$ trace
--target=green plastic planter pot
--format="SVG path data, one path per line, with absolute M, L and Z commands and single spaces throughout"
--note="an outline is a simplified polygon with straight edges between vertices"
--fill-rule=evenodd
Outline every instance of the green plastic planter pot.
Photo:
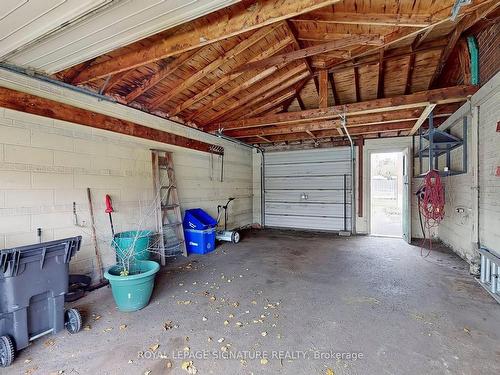
M 125 258 L 131 258 L 126 256 L 132 252 L 136 260 L 150 260 L 150 253 L 148 250 L 151 234 L 152 236 L 153 232 L 148 230 L 143 230 L 141 231 L 130 231 L 122 232 L 115 234 L 113 244 L 118 258 L 122 259 Z
M 136 261 L 130 268 L 130 274 L 127 276 L 120 276 L 120 271 L 123 269 L 118 265 L 113 266 L 106 272 L 104 276 L 110 283 L 112 289 L 112 293 L 116 304 L 119 310 L 125 312 L 130 312 L 139 310 L 147 306 L 151 297 L 154 286 L 154 282 L 155 276 L 160 267 L 159 264 L 153 261 Z

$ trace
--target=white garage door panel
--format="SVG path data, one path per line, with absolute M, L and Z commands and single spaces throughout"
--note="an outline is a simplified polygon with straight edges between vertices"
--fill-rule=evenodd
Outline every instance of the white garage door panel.
M 344 194 L 343 190 L 318 190 L 312 191 L 308 190 L 308 202 L 313 203 L 344 203 Z M 268 190 L 266 193 L 266 202 L 298 202 L 302 203 L 303 199 L 301 198 L 302 192 L 293 190 Z M 348 194 L 346 198 L 347 203 L 350 203 L 350 195 Z
M 275 189 L 290 190 L 303 190 L 308 189 L 312 190 L 329 189 L 344 189 L 344 175 L 339 175 L 337 176 L 331 176 L 319 177 L 315 176 L 307 177 L 279 177 L 271 178 L 266 176 L 265 183 L 266 191 Z M 347 176 L 347 188 L 350 189 L 350 176 Z
M 350 174 L 351 172 L 350 164 L 343 161 L 335 161 L 333 162 L 305 163 L 297 164 L 279 164 L 269 165 L 266 169 L 266 177 L 275 177 L 298 176 L 315 176 L 327 175 Z
M 351 208 L 350 203 L 351 175 L 350 148 L 336 148 L 334 149 L 306 150 L 270 153 L 266 154 L 265 163 L 265 225 L 273 227 L 338 231 L 350 228 L 350 218 Z
M 266 213 L 270 215 L 280 215 L 286 212 L 286 215 L 299 216 L 311 216 L 311 209 L 313 211 L 314 216 L 329 217 L 337 217 L 344 218 L 344 204 L 322 203 L 266 203 Z M 348 216 L 350 211 L 350 206 L 346 205 Z
M 266 165 L 279 164 L 291 164 L 295 163 L 297 164 L 313 162 L 312 163 L 335 161 L 342 161 L 349 162 L 350 158 L 350 149 L 346 147 L 338 147 L 333 153 L 331 149 L 324 149 L 308 150 L 294 151 L 270 153 L 266 154 Z
M 343 218 L 334 218 L 312 217 L 298 217 L 290 216 L 268 215 L 266 213 L 266 226 L 272 227 L 283 228 L 305 229 L 330 231 L 335 230 L 343 230 L 344 222 Z M 346 225 L 348 231 L 350 227 L 350 221 L 348 218 Z

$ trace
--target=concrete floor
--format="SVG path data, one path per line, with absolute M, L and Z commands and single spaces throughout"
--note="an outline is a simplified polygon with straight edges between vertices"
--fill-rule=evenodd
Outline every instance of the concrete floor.
M 238 245 L 226 244 L 210 255 L 175 260 L 157 277 L 155 290 L 150 306 L 136 313 L 120 313 L 115 309 L 110 289 L 102 288 L 75 303 L 86 312 L 86 322 L 91 328 L 72 336 L 64 332 L 52 337 L 41 338 L 20 353 L 14 365 L 1 374 L 46 374 L 63 370 L 65 374 L 150 374 L 188 374 L 181 367 L 183 361 L 178 354 L 188 347 L 192 355 L 208 357 L 191 359 L 199 374 L 327 374 L 328 367 L 337 374 L 500 374 L 500 306 L 469 276 L 467 264 L 447 250 L 434 251 L 428 258 L 422 258 L 418 247 L 409 246 L 399 239 L 369 237 L 341 238 L 332 235 L 276 231 L 249 232 Z M 215 358 L 226 343 L 231 353 L 249 356 L 248 360 Z M 329 350 L 341 353 L 362 353 L 363 357 L 355 360 L 329 358 Z M 270 356 L 264 365 L 255 355 L 265 351 Z M 166 321 L 172 321 L 173 328 L 166 331 L 163 327 Z M 151 359 L 151 348 L 159 344 Z M 272 351 L 291 351 L 279 354 Z

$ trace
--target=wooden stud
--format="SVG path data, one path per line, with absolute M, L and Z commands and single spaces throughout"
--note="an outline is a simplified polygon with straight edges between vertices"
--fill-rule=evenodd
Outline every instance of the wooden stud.
M 126 70 L 137 67 L 228 38 L 280 21 L 339 2 L 339 0 L 297 0 L 284 2 L 280 0 L 254 0 L 250 6 L 248 2 L 241 2 L 179 26 L 174 29 L 164 38 L 138 52 L 134 51 L 117 56 L 110 60 L 92 65 L 78 75 L 74 83 L 82 83 L 97 79 Z
M 356 141 L 356 144 L 358 148 L 358 178 L 357 182 L 358 188 L 358 206 L 357 204 L 358 217 L 363 217 L 363 194 L 364 176 L 363 172 L 364 172 L 363 168 L 364 154 L 363 149 L 364 143 L 364 139 L 361 135 Z
M 327 70 L 321 70 L 319 73 L 319 108 L 327 108 L 328 106 L 328 74 Z
M 129 121 L 94 112 L 30 94 L 17 91 L 2 87 L 0 87 L 0 107 L 8 108 L 14 110 L 50 118 L 74 123 L 90 127 L 150 140 L 176 146 L 202 151 L 209 152 L 211 145 L 207 143 L 152 128 Z

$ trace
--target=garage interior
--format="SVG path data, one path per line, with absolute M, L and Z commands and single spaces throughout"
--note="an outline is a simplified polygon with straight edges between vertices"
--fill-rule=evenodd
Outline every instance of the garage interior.
M 0 12 L 0 322 L 0 363 L 4 374 L 365 374 L 500 374 L 500 152 L 500 1 L 491 0 L 356 0 L 196 0 L 188 2 L 177 0 L 6 0 Z M 149 279 L 130 291 L 124 283 L 149 275 Z M 145 238 L 143 253 L 135 253 Z

